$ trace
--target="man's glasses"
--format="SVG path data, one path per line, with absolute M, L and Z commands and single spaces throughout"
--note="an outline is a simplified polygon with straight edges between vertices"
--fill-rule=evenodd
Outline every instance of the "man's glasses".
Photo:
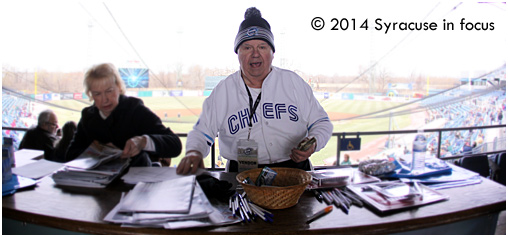
M 50 122 L 46 122 L 46 123 L 51 125 L 55 127 L 58 127 L 58 124 Z

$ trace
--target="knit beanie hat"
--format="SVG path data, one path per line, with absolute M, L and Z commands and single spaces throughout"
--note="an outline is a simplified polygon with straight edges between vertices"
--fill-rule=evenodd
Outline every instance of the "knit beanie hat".
M 275 51 L 274 42 L 274 38 L 269 23 L 265 19 L 261 17 L 260 11 L 255 7 L 251 7 L 246 10 L 244 20 L 239 27 L 239 31 L 236 37 L 235 42 L 235 47 L 234 49 L 235 53 L 238 53 L 238 49 L 240 45 L 244 42 L 249 40 L 258 39 L 266 41 L 271 47 L 274 53 Z

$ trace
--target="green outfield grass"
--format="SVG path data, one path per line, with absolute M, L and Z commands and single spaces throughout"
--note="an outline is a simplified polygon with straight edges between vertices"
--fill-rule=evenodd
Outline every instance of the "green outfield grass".
M 328 112 L 330 117 L 333 122 L 335 133 L 365 131 L 384 131 L 389 130 L 389 118 L 365 119 L 344 120 L 338 121 L 339 118 L 346 118 L 354 116 L 382 110 L 399 105 L 401 103 L 386 101 L 364 101 L 332 99 L 327 99 L 320 102 L 324 109 Z M 206 97 L 187 97 L 148 97 L 142 98 L 146 106 L 160 116 L 166 126 L 176 133 L 188 133 L 198 118 L 203 102 Z M 313 155 L 311 159 L 314 165 L 323 165 L 325 159 L 336 156 L 337 152 L 337 137 L 332 137 L 325 148 Z M 59 116 L 59 123 L 61 127 L 67 121 L 71 120 L 78 122 L 81 116 L 80 112 L 74 112 L 58 108 L 53 108 Z M 87 104 L 71 100 L 63 100 L 59 101 L 52 101 L 52 103 L 81 111 Z M 411 122 L 409 115 L 394 117 L 394 121 L 400 130 L 412 123 Z M 177 165 L 184 156 L 186 138 L 182 136 L 182 142 L 184 146 L 182 154 L 172 160 L 172 165 Z M 369 142 L 379 138 L 381 136 L 366 136 L 362 138 L 362 147 Z M 205 166 L 210 167 L 210 155 L 205 160 Z M 219 154 L 218 146 L 216 146 L 216 155 Z M 82 101 L 90 103 L 87 99 Z M 167 117 L 163 114 L 167 113 Z

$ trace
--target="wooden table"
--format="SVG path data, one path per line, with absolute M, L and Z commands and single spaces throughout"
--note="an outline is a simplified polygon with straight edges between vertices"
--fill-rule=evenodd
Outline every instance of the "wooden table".
M 106 189 L 89 189 L 85 188 L 63 189 L 56 186 L 50 177 L 44 177 L 35 189 L 21 191 L 9 196 L 3 197 L 3 234 L 23 233 L 23 228 L 28 228 L 33 225 L 45 228 L 49 227 L 50 232 L 61 230 L 94 234 L 240 234 L 388 234 L 392 233 L 415 234 L 494 234 L 499 213 L 506 208 L 506 187 L 487 179 L 480 184 L 470 186 L 439 190 L 441 193 L 450 196 L 449 200 L 393 214 L 381 216 L 367 208 L 351 207 L 349 215 L 336 208 L 329 214 L 309 224 L 304 223 L 310 215 L 324 208 L 327 204 L 318 202 L 311 192 L 306 191 L 296 206 L 282 210 L 274 210 L 274 223 L 267 223 L 260 220 L 249 223 L 242 223 L 226 226 L 171 230 L 152 228 L 129 228 L 103 221 L 108 212 L 119 202 L 121 193 L 130 190 L 133 186 L 125 184 L 120 180 L 114 182 Z M 235 183 L 235 173 L 214 172 L 215 177 Z M 36 228 L 32 234 L 41 233 Z

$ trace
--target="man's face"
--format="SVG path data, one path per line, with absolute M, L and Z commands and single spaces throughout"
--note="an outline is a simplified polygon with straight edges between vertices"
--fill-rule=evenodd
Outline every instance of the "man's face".
M 260 81 L 264 80 L 271 70 L 271 66 L 273 58 L 273 51 L 269 44 L 262 40 L 248 40 L 241 44 L 238 50 L 238 56 L 241 68 L 243 75 L 247 77 L 246 79 L 251 80 L 255 80 Z
M 43 128 L 47 131 L 55 135 L 57 130 L 59 126 L 58 125 L 58 120 L 55 114 L 50 114 L 49 121 L 47 122 L 45 122 L 45 124 Z
M 120 89 L 118 86 L 109 80 L 105 79 L 101 81 L 97 81 L 91 85 L 90 90 L 93 99 L 96 107 L 106 116 L 109 116 L 119 103 Z

